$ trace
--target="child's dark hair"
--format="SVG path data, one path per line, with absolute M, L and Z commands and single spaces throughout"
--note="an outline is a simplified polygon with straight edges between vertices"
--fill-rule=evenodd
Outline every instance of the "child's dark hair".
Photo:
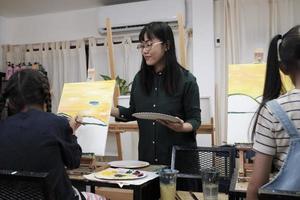
M 294 76 L 296 71 L 300 71 L 300 25 L 297 25 L 288 31 L 285 35 L 281 36 L 282 35 L 277 35 L 272 39 L 270 44 L 268 53 L 266 73 L 262 101 L 258 109 L 257 113 L 259 113 L 263 106 L 267 103 L 266 102 L 279 97 L 282 93 L 287 92 L 283 85 L 280 75 L 280 66 L 290 77 L 294 83 Z M 252 140 L 254 135 L 257 121 L 259 114 L 257 114 L 252 132 Z
M 173 94 L 178 88 L 181 82 L 181 70 L 185 70 L 177 61 L 175 47 L 174 37 L 173 32 L 170 26 L 165 22 L 151 22 L 144 27 L 141 31 L 139 35 L 139 41 L 143 43 L 145 34 L 150 40 L 156 38 L 160 40 L 164 45 L 165 43 L 167 47 L 167 51 L 165 53 L 165 77 L 163 81 L 164 86 L 165 90 L 168 94 Z M 146 62 L 144 56 L 142 59 L 140 74 L 141 72 L 141 83 L 145 90 L 147 94 L 150 94 L 153 84 L 154 75 L 153 74 L 152 68 L 148 66 Z
M 9 108 L 14 113 L 20 112 L 26 105 L 33 105 L 35 104 L 43 106 L 46 104 L 47 112 L 51 112 L 51 99 L 49 82 L 47 76 L 42 72 L 38 70 L 30 69 L 25 69 L 15 73 L 9 80 L 5 89 L 2 95 L 0 95 L 0 114 L 1 114 L 5 106 L 7 100 L 8 100 Z

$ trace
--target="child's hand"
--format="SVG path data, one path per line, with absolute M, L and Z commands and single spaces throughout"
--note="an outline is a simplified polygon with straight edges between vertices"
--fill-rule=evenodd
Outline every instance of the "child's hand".
M 69 121 L 70 126 L 73 130 L 73 135 L 75 132 L 80 126 L 82 122 L 82 117 L 78 116 L 74 117 L 76 118 L 71 118 Z

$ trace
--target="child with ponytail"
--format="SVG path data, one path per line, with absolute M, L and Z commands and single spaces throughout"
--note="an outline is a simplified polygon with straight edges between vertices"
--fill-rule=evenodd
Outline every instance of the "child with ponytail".
M 289 30 L 287 33 L 282 36 L 277 34 L 271 41 L 269 48 L 263 96 L 262 102 L 258 110 L 258 113 L 256 117 L 256 122 L 253 129 L 254 143 L 253 148 L 256 152 L 254 164 L 254 169 L 248 186 L 247 195 L 247 200 L 257 199 L 258 189 L 269 181 L 269 174 L 270 176 L 272 166 L 274 166 L 275 170 L 280 170 L 286 158 L 290 144 L 290 135 L 289 135 L 280 121 L 275 115 L 267 102 L 269 102 L 274 99 L 285 112 L 294 125 L 296 129 L 300 129 L 300 47 L 300 26 L 298 25 Z M 280 74 L 280 71 L 289 76 L 296 89 L 287 92 L 283 86 Z

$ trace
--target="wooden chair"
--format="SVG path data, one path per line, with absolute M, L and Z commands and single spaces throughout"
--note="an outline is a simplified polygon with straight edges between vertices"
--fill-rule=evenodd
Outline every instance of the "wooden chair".
M 300 198 L 300 194 L 299 192 L 283 191 L 271 191 L 264 189 L 259 189 L 259 195 L 258 193 L 259 200 L 299 200 Z
M 248 143 L 242 144 L 238 143 L 237 145 L 236 143 L 236 148 L 238 152 L 239 156 L 239 176 L 245 178 L 245 180 L 249 180 L 250 178 L 250 176 L 253 170 L 254 165 L 253 161 L 250 160 L 254 158 L 248 158 L 247 153 L 250 155 L 252 155 L 254 157 L 255 154 L 253 150 L 252 149 L 252 144 L 246 144 Z
M 42 173 L 30 172 L 20 171 L 4 170 L 0 170 L 0 199 L 11 200 L 50 200 L 50 194 L 47 189 L 46 182 L 47 177 L 49 173 Z

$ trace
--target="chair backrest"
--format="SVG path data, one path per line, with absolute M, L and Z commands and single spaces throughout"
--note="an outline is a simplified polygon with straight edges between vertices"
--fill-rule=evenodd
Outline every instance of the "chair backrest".
M 260 200 L 280 200 L 284 199 L 293 200 L 299 200 L 300 198 L 300 193 L 296 192 L 282 191 L 272 191 L 264 189 L 259 189 L 258 198 Z
M 171 168 L 179 170 L 178 178 L 184 178 L 201 179 L 201 170 L 212 167 L 216 168 L 219 172 L 220 178 L 220 184 L 219 190 L 223 192 L 229 192 L 230 181 L 235 167 L 235 148 L 230 146 L 231 147 L 191 147 L 173 146 L 172 155 Z
M 4 170 L 0 170 L 0 199 L 11 200 L 50 200 L 49 195 L 46 184 L 46 179 L 49 173 L 42 173 L 30 172 L 20 171 Z

